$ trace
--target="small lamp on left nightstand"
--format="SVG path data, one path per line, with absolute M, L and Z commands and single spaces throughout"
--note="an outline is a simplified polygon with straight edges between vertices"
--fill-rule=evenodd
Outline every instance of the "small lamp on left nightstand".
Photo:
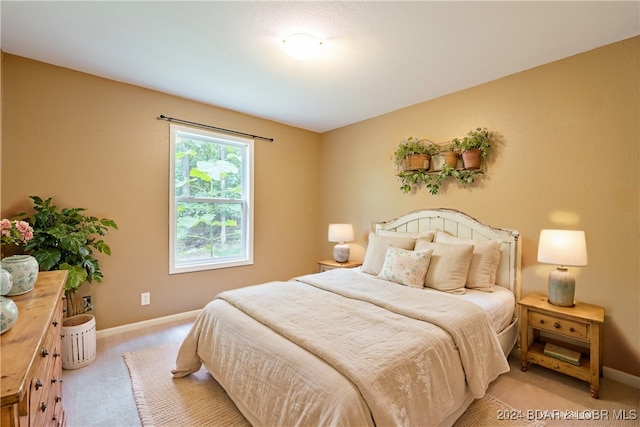
M 328 237 L 328 241 L 333 242 L 338 242 L 334 247 L 333 255 L 336 262 L 343 263 L 347 262 L 349 258 L 350 250 L 349 246 L 344 242 L 349 242 L 354 240 L 354 232 L 352 224 L 329 224 Z
M 548 281 L 549 293 L 549 303 L 557 306 L 566 307 L 574 307 L 575 277 L 568 271 L 567 266 L 587 266 L 587 258 L 586 241 L 584 231 L 564 230 L 541 230 L 539 241 L 538 254 L 538 261 L 544 263 L 558 265 L 558 268 L 550 273 Z

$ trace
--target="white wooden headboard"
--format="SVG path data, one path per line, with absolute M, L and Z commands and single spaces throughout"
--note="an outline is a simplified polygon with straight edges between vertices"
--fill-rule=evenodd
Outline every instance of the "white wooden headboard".
M 424 232 L 434 230 L 440 230 L 457 237 L 476 240 L 489 239 L 494 239 L 502 242 L 502 253 L 495 284 L 509 288 L 515 295 L 517 302 L 520 298 L 521 286 L 520 280 L 521 254 L 519 232 L 490 226 L 484 224 L 464 213 L 453 209 L 438 208 L 436 209 L 424 209 L 411 212 L 391 220 L 372 223 L 372 230 L 376 232 L 383 230 L 403 232 Z

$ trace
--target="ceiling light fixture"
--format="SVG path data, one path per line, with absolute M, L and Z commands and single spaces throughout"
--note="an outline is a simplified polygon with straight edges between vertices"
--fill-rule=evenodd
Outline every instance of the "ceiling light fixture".
M 323 45 L 323 41 L 313 35 L 306 33 L 296 33 L 287 37 L 282 40 L 282 46 L 287 53 L 297 59 L 302 60 L 308 60 L 317 56 L 320 52 Z

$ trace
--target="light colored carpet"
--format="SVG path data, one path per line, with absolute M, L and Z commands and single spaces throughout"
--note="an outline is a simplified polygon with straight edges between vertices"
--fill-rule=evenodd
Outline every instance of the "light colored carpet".
M 219 384 L 203 369 L 192 375 L 178 380 L 173 380 L 170 370 L 175 367 L 175 360 L 179 344 L 170 344 L 162 346 L 123 354 L 130 373 L 134 397 L 143 427 L 182 426 L 235 426 L 243 427 L 249 425 Z M 499 414 L 509 413 L 515 409 L 491 395 L 486 395 L 484 399 L 476 400 L 456 422 L 454 427 L 479 426 L 543 426 L 542 422 L 530 422 L 526 420 L 500 420 Z

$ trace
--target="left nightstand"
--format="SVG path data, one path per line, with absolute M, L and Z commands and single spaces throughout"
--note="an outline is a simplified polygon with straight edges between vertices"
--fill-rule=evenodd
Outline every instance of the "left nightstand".
M 362 261 L 348 261 L 344 263 L 340 263 L 334 260 L 324 260 L 317 262 L 319 266 L 319 271 L 322 272 L 338 268 L 353 268 L 358 267 L 362 265 Z
M 602 365 L 602 328 L 604 321 L 604 307 L 582 303 L 577 303 L 572 307 L 561 307 L 550 304 L 546 296 L 539 294 L 531 294 L 519 301 L 520 313 L 521 362 L 523 371 L 527 371 L 529 363 L 537 364 L 580 379 L 590 383 L 591 397 L 599 399 L 599 388 Z M 583 357 L 579 365 L 574 365 L 544 354 L 544 348 L 546 341 L 582 353 Z M 580 347 L 541 336 L 540 332 L 569 338 L 589 344 L 588 348 Z M 533 332 L 532 340 L 529 335 L 530 328 Z

